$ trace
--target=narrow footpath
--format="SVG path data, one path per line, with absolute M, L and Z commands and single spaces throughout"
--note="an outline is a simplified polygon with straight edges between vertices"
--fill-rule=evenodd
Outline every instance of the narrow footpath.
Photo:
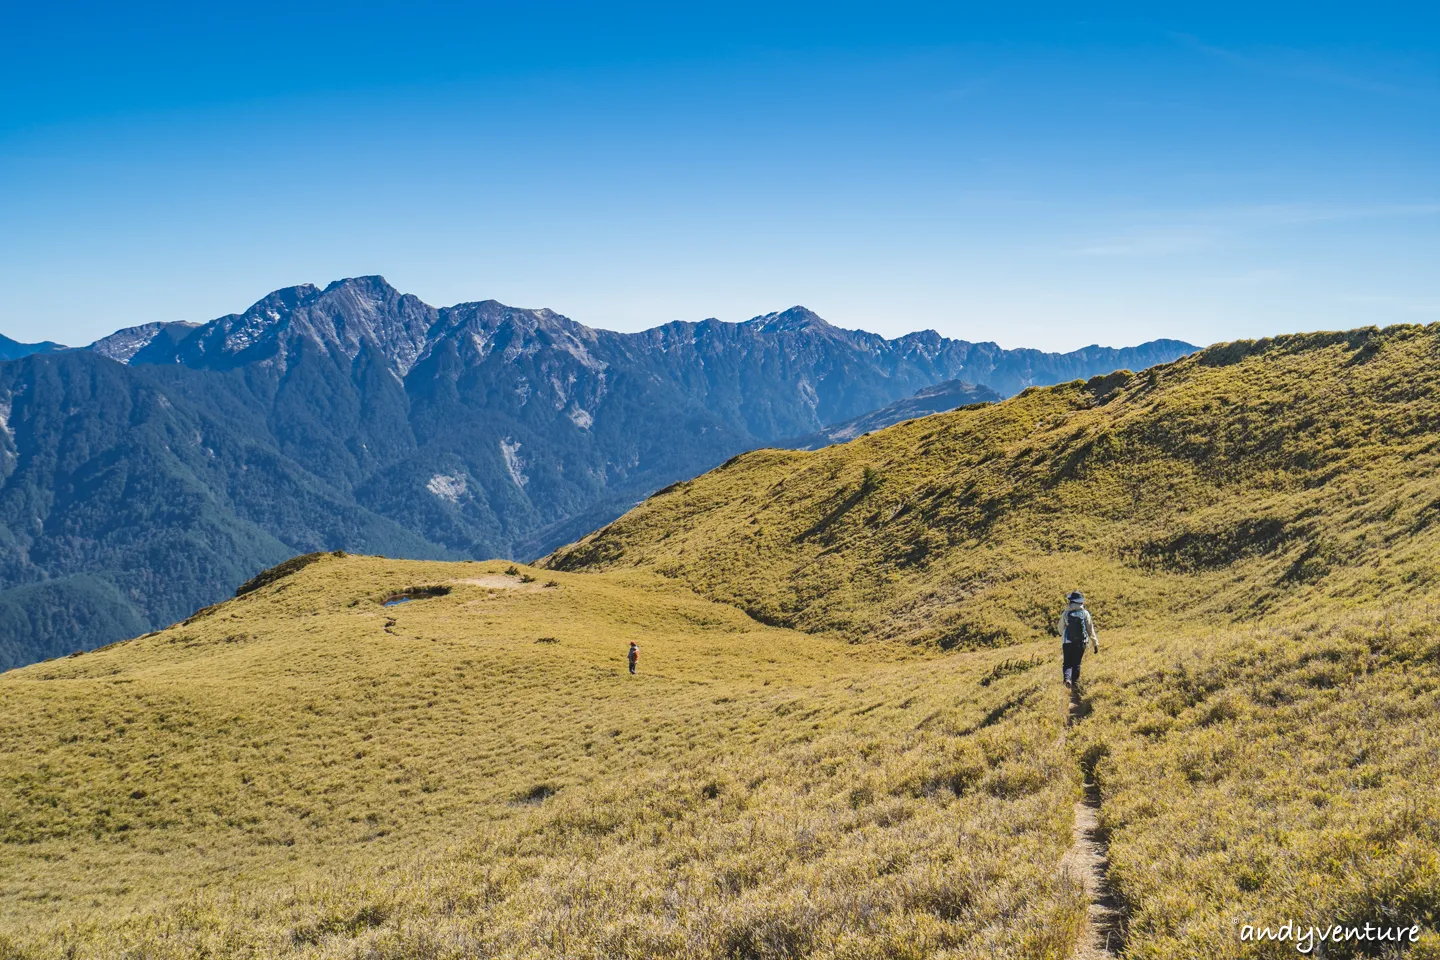
M 1108 845 L 1099 824 L 1100 790 L 1087 769 L 1084 799 L 1075 803 L 1071 846 L 1060 861 L 1058 868 L 1081 882 L 1088 902 L 1087 918 L 1070 960 L 1098 960 L 1117 957 L 1123 945 L 1122 916 L 1119 903 L 1108 882 Z M 1077 698 L 1071 698 L 1067 727 L 1081 721 L 1090 709 Z

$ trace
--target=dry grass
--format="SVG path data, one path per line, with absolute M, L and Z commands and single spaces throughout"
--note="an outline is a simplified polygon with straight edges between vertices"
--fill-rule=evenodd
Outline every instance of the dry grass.
M 1242 926 L 1373 924 L 1422 927 L 1426 937 L 1408 956 L 1440 957 L 1440 796 L 1440 608 L 1401 608 L 1293 624 L 1186 635 L 1129 635 L 1105 652 L 1106 669 L 1092 671 L 1090 714 L 1076 733 L 1075 752 L 1093 764 L 1103 795 L 1102 824 L 1110 833 L 1111 880 L 1130 907 L 1129 958 L 1296 956 L 1293 946 L 1240 944 Z M 1331 948 L 1326 957 L 1354 956 L 1352 950 Z
M 1095 763 L 1104 789 L 1103 823 L 1113 832 L 1113 878 L 1131 911 L 1128 956 L 1170 958 L 1293 955 L 1293 947 L 1241 945 L 1240 926 L 1347 922 L 1440 925 L 1440 814 L 1432 785 L 1440 780 L 1440 709 L 1435 614 L 1440 534 L 1440 325 L 1297 336 L 1225 345 L 1136 376 L 1125 373 L 1023 394 L 1003 404 L 926 418 L 816 453 L 758 451 L 661 495 L 546 561 L 557 569 L 651 569 L 772 622 L 860 641 L 890 639 L 927 647 L 972 649 L 1029 641 L 1049 633 L 1060 595 L 1081 585 L 1091 597 L 1109 650 L 1091 670 L 1093 714 L 1082 725 L 1076 764 Z M 1433 938 L 1414 955 L 1440 955 Z
M 0 675 L 0 957 L 108 957 L 1066 957 L 1085 914 L 1084 893 L 1059 873 L 1083 770 L 1099 779 L 1113 886 L 1125 905 L 1126 956 L 1156 960 L 1290 956 L 1294 947 L 1240 943 L 1241 924 L 1420 923 L 1427 936 L 1408 956 L 1439 957 L 1440 618 L 1435 610 L 1440 533 L 1440 326 L 1230 344 L 1157 370 L 1028 392 L 1003 404 L 911 422 L 818 454 L 760 451 L 660 495 L 536 569 L 328 557 L 175 628 L 112 649 Z M 1066 729 L 1048 632 L 1061 595 L 1080 584 L 1094 597 L 1105 652 L 1086 666 L 1089 713 Z M 382 600 L 425 585 L 451 592 L 385 609 Z M 625 643 L 641 643 L 641 676 L 625 674 Z
M 181 626 L 85 656 L 40 665 L 0 677 L 0 926 L 9 956 L 205 956 L 1063 957 L 1084 902 L 1053 870 L 1067 843 L 1077 772 L 1059 741 L 1060 713 L 1040 670 L 1017 670 L 981 687 L 999 656 L 942 659 L 901 649 L 866 649 L 764 625 L 650 575 L 548 575 L 512 590 L 500 564 L 448 565 L 331 557 Z M 379 600 L 421 584 L 451 584 L 450 595 L 383 608 Z M 641 676 L 624 673 L 627 640 L 642 645 Z

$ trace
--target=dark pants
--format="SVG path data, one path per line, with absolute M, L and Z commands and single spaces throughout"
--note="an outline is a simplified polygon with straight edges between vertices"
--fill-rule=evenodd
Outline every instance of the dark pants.
M 636 661 L 632 660 L 629 663 L 629 671 L 632 675 L 636 673 Z
M 1064 676 L 1065 680 L 1074 684 L 1078 684 L 1080 677 L 1080 666 L 1087 644 L 1083 642 L 1064 642 L 1062 646 Z

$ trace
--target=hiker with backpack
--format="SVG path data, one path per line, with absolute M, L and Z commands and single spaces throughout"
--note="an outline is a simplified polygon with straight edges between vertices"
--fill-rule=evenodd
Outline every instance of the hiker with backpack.
M 1091 614 L 1085 608 L 1085 597 L 1080 591 L 1074 591 L 1067 598 L 1067 605 L 1058 622 L 1058 631 L 1062 639 L 1063 673 L 1065 684 L 1073 689 L 1078 688 L 1081 662 L 1088 642 L 1094 653 L 1098 654 L 1098 640 Z
M 633 675 L 636 674 L 638 661 L 639 651 L 638 645 L 632 641 L 629 646 L 627 658 L 628 662 L 629 673 Z

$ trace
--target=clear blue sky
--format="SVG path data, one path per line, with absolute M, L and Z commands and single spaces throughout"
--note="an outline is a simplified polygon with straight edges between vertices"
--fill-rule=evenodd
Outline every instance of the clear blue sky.
M 1145 5 L 1153 10 L 904 4 L 491 4 L 361 3 L 344 4 L 8 4 L 0 45 L 0 333 L 77 344 L 146 320 L 205 319 L 241 309 L 276 287 L 377 272 L 435 305 L 487 298 L 554 309 L 587 324 L 631 331 L 673 319 L 741 319 L 801 302 L 837 324 L 895 334 L 928 326 L 953 336 L 1054 349 L 1173 336 L 1200 342 L 1297 330 L 1440 320 L 1440 31 L 1429 5 Z

